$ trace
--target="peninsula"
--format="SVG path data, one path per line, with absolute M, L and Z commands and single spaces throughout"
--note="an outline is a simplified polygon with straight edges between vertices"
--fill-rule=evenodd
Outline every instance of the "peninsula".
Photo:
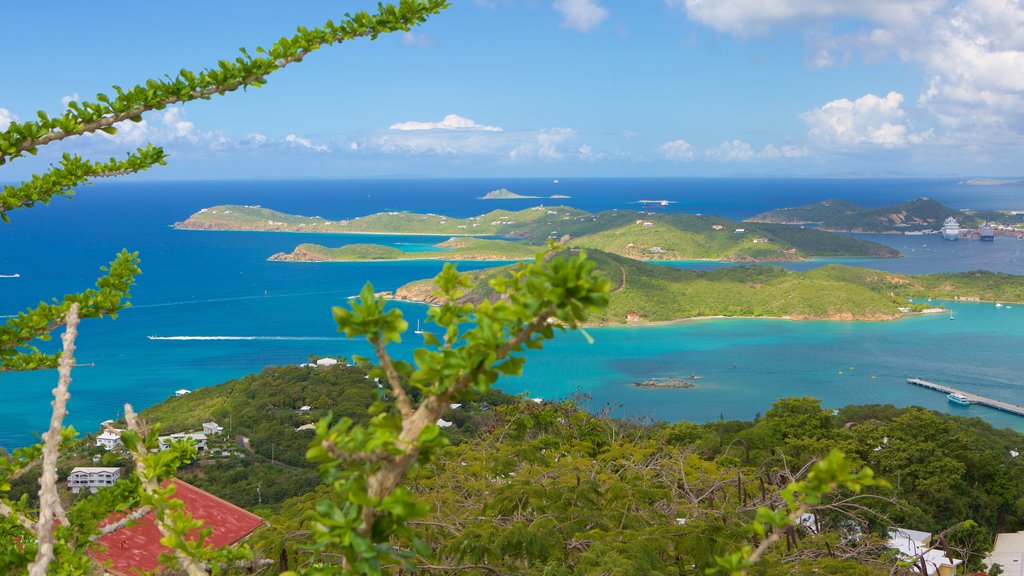
M 829 265 L 805 272 L 791 272 L 775 266 L 740 266 L 708 271 L 693 271 L 649 264 L 596 250 L 588 250 L 588 257 L 596 263 L 598 272 L 612 283 L 608 309 L 591 317 L 596 325 L 664 322 L 706 317 L 779 318 L 798 320 L 890 320 L 931 307 L 908 302 L 909 298 L 967 299 L 1024 302 L 1024 277 L 984 272 L 911 276 L 840 265 Z M 478 302 L 497 297 L 488 281 L 506 272 L 506 267 L 469 272 L 474 282 L 464 297 L 467 301 Z M 404 285 L 396 291 L 396 299 L 437 304 L 432 280 L 421 280 Z
M 271 256 L 270 261 L 322 262 L 422 260 L 505 261 L 512 261 L 530 259 L 541 249 L 517 242 L 503 240 L 485 239 L 469 237 L 454 237 L 433 246 L 439 250 L 414 252 L 376 244 L 349 244 L 334 249 L 315 244 L 300 244 L 290 253 L 278 253 Z
M 613 210 L 594 214 L 564 206 L 539 206 L 517 211 L 497 210 L 469 218 L 405 212 L 386 212 L 348 220 L 334 221 L 316 217 L 290 215 L 256 206 L 215 206 L 196 213 L 174 227 L 186 230 L 222 230 L 276 232 L 309 232 L 339 234 L 412 234 L 448 236 L 498 236 L 521 243 L 526 248 L 517 250 L 508 244 L 478 244 L 463 246 L 437 246 L 443 249 L 435 254 L 409 256 L 393 248 L 381 246 L 371 250 L 368 246 L 331 248 L 305 243 L 290 254 L 276 255 L 272 259 L 305 261 L 430 258 L 462 259 L 472 251 L 477 259 L 499 260 L 520 258 L 523 253 L 531 254 L 547 241 L 568 237 L 569 246 L 596 249 L 638 260 L 669 261 L 702 259 L 744 262 L 791 261 L 819 257 L 898 257 L 897 251 L 879 244 L 811 229 L 803 229 L 777 224 L 745 224 L 714 216 L 689 214 L 656 214 L 627 210 Z M 453 248 L 464 248 L 461 253 Z
M 992 211 L 955 210 L 935 200 L 928 198 L 920 198 L 908 202 L 872 209 L 863 208 L 855 204 L 840 200 L 829 200 L 805 206 L 777 209 L 751 217 L 746 222 L 784 224 L 817 224 L 819 231 L 897 234 L 941 229 L 945 218 L 955 217 L 963 228 L 975 228 L 987 221 L 1009 226 L 1021 224 L 1021 220 L 1008 212 Z

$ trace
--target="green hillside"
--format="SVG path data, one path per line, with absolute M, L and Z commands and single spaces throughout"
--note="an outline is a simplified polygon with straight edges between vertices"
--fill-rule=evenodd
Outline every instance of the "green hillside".
M 940 228 L 947 217 L 955 217 L 963 228 L 975 228 L 987 221 L 1008 225 L 1020 224 L 1020 220 L 1011 214 L 995 211 L 959 211 L 948 207 L 933 199 L 921 198 L 909 202 L 872 209 L 864 209 L 850 203 L 833 200 L 800 207 L 774 210 L 754 216 L 748 221 L 790 224 L 817 223 L 822 230 L 844 232 L 899 233 L 908 231 L 935 230 Z
M 518 240 L 524 244 L 476 243 L 428 255 L 407 255 L 398 250 L 364 244 L 334 248 L 304 243 L 289 254 L 274 254 L 273 260 L 323 261 L 330 260 L 385 260 L 419 258 L 495 260 L 528 258 L 535 249 L 521 246 L 540 246 L 549 240 L 570 237 L 574 246 L 595 248 L 640 260 L 716 259 L 732 261 L 787 261 L 822 256 L 866 257 L 896 257 L 899 253 L 881 245 L 813 230 L 801 230 L 779 225 L 741 223 L 712 216 L 685 214 L 656 214 L 625 210 L 614 210 L 593 214 L 567 207 L 535 207 L 518 211 L 497 210 L 478 216 L 462 219 L 438 215 L 403 212 L 380 213 L 344 221 L 329 221 L 316 217 L 291 216 L 258 207 L 218 206 L 206 209 L 175 225 L 178 229 L 315 232 L 328 233 L 409 234 L 464 236 L 498 236 Z
M 833 218 L 861 212 L 863 208 L 852 203 L 841 200 L 828 200 L 805 206 L 778 209 L 756 215 L 746 220 L 748 222 L 787 224 L 799 224 L 820 223 Z
M 795 319 L 866 320 L 896 319 L 904 313 L 900 308 L 918 311 L 926 306 L 907 303 L 909 297 L 970 298 L 1008 302 L 1024 302 L 1024 277 L 983 272 L 917 276 L 901 275 L 842 265 L 829 265 L 805 272 L 791 272 L 774 266 L 740 266 L 708 271 L 695 271 L 648 264 L 590 249 L 587 254 L 597 265 L 599 272 L 611 282 L 613 288 L 608 309 L 591 317 L 594 324 L 622 324 L 630 321 L 653 322 L 712 316 L 755 318 L 760 317 L 783 317 Z M 471 272 L 474 283 L 466 296 L 467 300 L 478 302 L 497 295 L 487 282 L 503 272 L 503 268 Z M 398 289 L 396 296 L 402 299 L 434 303 L 432 281 L 412 282 Z

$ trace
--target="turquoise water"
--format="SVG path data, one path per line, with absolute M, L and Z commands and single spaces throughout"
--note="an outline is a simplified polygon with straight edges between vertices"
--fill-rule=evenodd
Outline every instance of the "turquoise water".
M 119 415 L 125 401 L 142 408 L 162 400 L 178 389 L 212 385 L 274 365 L 303 363 L 308 355 L 369 354 L 367 345 L 338 336 L 329 309 L 357 292 L 368 278 L 381 290 L 438 273 L 440 262 L 304 264 L 267 262 L 266 257 L 308 241 L 331 244 L 374 241 L 422 252 L 439 240 L 431 237 L 373 237 L 176 231 L 168 226 L 202 207 L 223 203 L 258 204 L 298 213 L 334 218 L 355 216 L 385 209 L 411 209 L 463 216 L 495 209 L 528 207 L 474 200 L 488 190 L 504 186 L 521 193 L 569 193 L 575 198 L 558 201 L 589 210 L 625 208 L 641 197 L 680 199 L 671 209 L 744 217 L 769 208 L 833 197 L 857 199 L 872 206 L 928 194 L 954 206 L 1015 207 L 1006 189 L 984 199 L 948 181 L 624 180 L 565 182 L 551 192 L 550 181 L 418 181 L 204 182 L 99 185 L 82 191 L 76 200 L 13 214 L 13 224 L 0 226 L 0 275 L 21 274 L 21 278 L 0 278 L 0 315 L 12 314 L 45 298 L 86 287 L 97 278 L 97 269 L 123 247 L 141 251 L 143 274 L 133 292 L 133 307 L 115 321 L 87 321 L 82 327 L 77 358 L 86 365 L 75 371 L 69 421 L 81 430 L 94 431 L 100 421 Z M 998 310 L 990 304 L 953 304 L 957 320 L 937 315 L 883 323 L 790 322 L 771 320 L 712 320 L 661 326 L 591 329 L 596 342 L 589 346 L 580 334 L 567 334 L 530 358 L 524 377 L 503 382 L 503 390 L 559 399 L 578 388 L 590 393 L 595 410 L 607 406 L 620 415 L 704 421 L 720 418 L 751 418 L 782 396 L 814 395 L 832 408 L 851 403 L 915 404 L 954 413 L 982 417 L 995 424 L 1024 430 L 1024 420 L 980 407 L 952 407 L 941 394 L 904 384 L 906 376 L 921 377 L 1012 402 L 1024 403 L 1020 368 L 1024 360 L 1024 306 Z M 995 243 L 945 242 L 933 238 L 871 237 L 906 251 L 907 258 L 849 263 L 912 273 L 987 268 L 1024 275 L 1024 243 L 1000 238 Z M 23 445 L 46 426 L 54 372 L 0 375 L 0 447 Z M 633 388 L 632 382 L 658 376 L 701 376 L 695 389 L 650 390 Z M 425 316 L 425 306 L 396 303 L 414 321 Z M 398 345 L 398 355 L 410 356 L 415 342 Z M 721 264 L 702 262 L 681 264 L 705 268 Z M 787 264 L 802 269 L 824 262 Z M 462 270 L 486 265 L 462 263 Z

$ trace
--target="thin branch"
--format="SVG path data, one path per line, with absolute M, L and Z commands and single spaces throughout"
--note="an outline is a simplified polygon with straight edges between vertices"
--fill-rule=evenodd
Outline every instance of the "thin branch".
M 322 447 L 335 458 L 347 462 L 378 462 L 388 459 L 392 454 L 382 451 L 367 453 L 354 453 L 341 450 L 333 441 L 325 438 L 321 443 Z
M 35 534 L 37 530 L 36 524 L 29 518 L 14 510 L 4 502 L 0 500 L 0 515 L 3 515 L 16 521 L 20 525 L 31 533 Z
M 494 568 L 487 565 L 471 565 L 451 566 L 419 565 L 418 570 L 439 571 L 444 570 L 457 572 L 464 570 L 482 570 L 492 575 L 503 576 L 503 574 Z
M 71 380 L 71 373 L 74 363 L 75 340 L 79 321 L 79 304 L 76 302 L 71 304 L 64 318 L 65 331 L 62 337 L 63 351 L 60 357 L 58 370 L 59 376 L 57 387 L 53 391 L 52 412 L 49 429 L 43 436 L 44 444 L 39 495 L 40 509 L 36 535 L 38 546 L 36 557 L 29 566 L 29 576 L 45 576 L 49 565 L 54 557 L 54 539 L 53 534 L 54 520 L 58 515 L 63 516 L 63 512 L 56 486 L 57 480 L 57 462 L 62 436 L 62 422 L 67 413 L 67 402 L 70 396 L 68 390 Z
M 150 506 L 143 506 L 115 522 L 106 525 L 102 527 L 97 535 L 90 537 L 90 540 L 94 541 L 105 535 L 125 527 L 128 523 L 138 521 L 152 510 Z
M 773 528 L 772 532 L 763 540 L 750 556 L 749 560 L 752 564 L 756 564 L 772 545 L 784 536 L 789 526 L 781 528 L 777 527 Z M 789 517 L 792 521 L 798 519 L 807 511 L 808 507 L 806 504 L 801 504 L 798 508 L 789 514 Z
M 397 405 L 404 420 L 413 414 L 412 402 L 408 394 L 401 383 L 400 377 L 395 368 L 391 358 L 387 352 L 385 347 L 378 336 L 370 340 L 385 371 L 385 372 Z
M 132 451 L 137 475 L 141 480 L 142 488 L 146 493 L 151 495 L 155 494 L 159 487 L 159 483 L 154 475 L 148 474 L 144 460 L 146 454 L 144 445 L 138 447 L 138 452 Z M 196 560 L 175 548 L 172 552 L 179 565 L 184 568 L 188 576 L 209 576 L 206 570 Z M 145 439 L 145 429 L 130 404 L 125 404 L 124 411 L 126 421 L 129 429 L 137 433 L 141 439 Z M 154 523 L 163 537 L 168 537 L 173 534 L 160 519 L 158 514 L 154 514 Z

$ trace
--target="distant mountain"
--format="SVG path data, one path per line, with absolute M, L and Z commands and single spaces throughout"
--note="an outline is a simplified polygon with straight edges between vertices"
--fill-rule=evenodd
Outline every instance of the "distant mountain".
M 938 230 L 947 217 L 955 217 L 963 228 L 975 228 L 987 221 L 1010 225 L 1020 221 L 1007 213 L 992 211 L 957 211 L 931 198 L 920 198 L 907 202 L 868 210 L 848 202 L 833 200 L 800 207 L 780 209 L 758 214 L 747 221 L 754 222 L 772 222 L 790 224 L 817 224 L 819 230 L 838 232 L 888 233 L 900 233 L 911 231 Z
M 750 222 L 785 224 L 819 224 L 830 219 L 864 211 L 864 208 L 852 203 L 841 200 L 827 200 L 819 203 L 798 207 L 778 209 L 756 215 L 746 220 Z

